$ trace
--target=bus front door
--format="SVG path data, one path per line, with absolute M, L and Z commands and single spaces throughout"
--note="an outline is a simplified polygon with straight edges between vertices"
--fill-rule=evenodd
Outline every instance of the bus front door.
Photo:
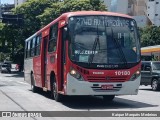
M 43 66 L 44 70 L 43 68 L 43 76 L 42 83 L 43 91 L 47 91 L 48 87 L 47 89 L 47 61 L 48 63 L 47 56 L 47 48 L 48 36 L 47 36 L 43 38 L 43 46 L 44 44 L 43 49 L 44 55 L 43 53 L 44 56 L 42 58 L 44 62 L 42 63 L 44 63 Z

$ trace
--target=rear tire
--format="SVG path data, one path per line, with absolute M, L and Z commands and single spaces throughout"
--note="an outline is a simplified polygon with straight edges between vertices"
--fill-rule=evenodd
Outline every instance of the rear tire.
M 105 101 L 108 102 L 114 101 L 113 100 L 115 97 L 115 95 L 104 95 L 103 97 L 104 103 Z
M 58 102 L 62 101 L 62 97 L 64 97 L 62 95 L 58 93 L 57 83 L 55 77 L 50 77 L 52 78 L 51 81 L 52 82 L 51 85 L 51 94 L 53 95 L 51 95 L 54 100 Z
M 35 82 L 34 77 L 32 72 L 31 77 L 31 88 L 32 92 L 36 93 L 38 90 L 39 89 L 35 86 Z
M 160 84 L 158 84 L 158 80 L 157 79 L 153 79 L 152 84 L 152 89 L 153 91 L 157 91 L 160 90 Z

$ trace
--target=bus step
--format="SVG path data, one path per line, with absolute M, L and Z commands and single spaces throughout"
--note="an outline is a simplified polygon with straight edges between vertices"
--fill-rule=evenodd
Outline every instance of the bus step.
M 43 87 L 43 91 L 47 92 L 47 88 L 45 87 Z

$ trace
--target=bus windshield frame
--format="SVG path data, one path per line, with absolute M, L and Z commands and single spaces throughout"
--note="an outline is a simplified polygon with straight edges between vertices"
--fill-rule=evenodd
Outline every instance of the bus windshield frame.
M 70 17 L 68 21 L 69 41 L 69 50 L 68 48 L 69 56 L 70 60 L 74 63 L 80 66 L 87 68 L 95 69 L 99 68 L 110 69 L 123 69 L 130 68 L 136 65 L 140 62 L 140 41 L 137 30 L 137 26 L 135 21 L 134 19 L 116 16 L 96 15 L 85 15 L 81 16 L 74 16 Z

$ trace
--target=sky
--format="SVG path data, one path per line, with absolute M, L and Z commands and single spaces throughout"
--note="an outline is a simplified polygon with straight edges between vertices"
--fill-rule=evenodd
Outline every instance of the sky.
M 14 4 L 14 0 L 0 0 L 1 2 L 1 4 L 6 4 L 6 3 L 10 4 Z

